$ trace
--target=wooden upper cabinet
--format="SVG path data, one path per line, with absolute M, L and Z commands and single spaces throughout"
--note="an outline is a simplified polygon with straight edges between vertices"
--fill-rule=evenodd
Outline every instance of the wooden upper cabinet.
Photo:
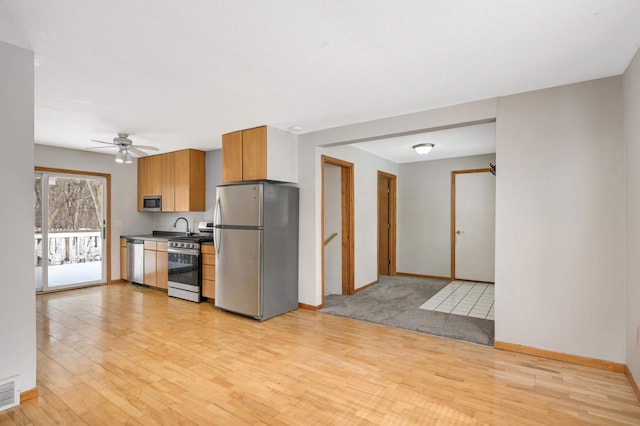
M 206 182 L 205 171 L 205 152 L 196 150 L 183 150 L 174 152 L 175 158 L 175 177 L 174 181 L 175 201 L 175 211 L 205 211 L 205 200 Z
M 267 135 L 266 126 L 254 128 L 242 131 L 242 162 L 243 166 L 242 170 L 243 176 L 243 180 L 262 180 L 267 179 Z
M 291 182 L 297 182 L 297 140 L 296 136 L 288 132 L 267 126 L 262 126 L 226 134 L 222 138 L 222 165 L 223 183 L 232 182 L 262 180 L 271 180 Z
M 162 172 L 162 211 L 168 211 L 170 212 L 175 211 L 175 200 L 174 192 L 175 183 L 174 185 L 175 175 L 175 153 L 161 154 Z
M 162 212 L 185 211 L 205 211 L 205 201 L 206 180 L 205 171 L 205 152 L 190 149 L 141 158 L 138 161 L 138 210 L 143 212 L 143 196 L 162 195 Z
M 162 173 L 162 162 L 160 156 L 152 156 L 144 158 L 148 164 L 146 170 L 146 186 L 145 195 L 157 196 L 162 194 L 162 185 L 161 181 Z
M 143 211 L 143 198 L 146 196 L 158 196 L 162 194 L 162 162 L 160 156 L 154 156 L 142 157 L 138 159 L 138 211 Z
M 243 167 L 242 163 L 243 159 L 243 148 L 242 131 L 237 131 L 222 136 L 222 174 L 224 183 L 231 182 L 243 181 Z

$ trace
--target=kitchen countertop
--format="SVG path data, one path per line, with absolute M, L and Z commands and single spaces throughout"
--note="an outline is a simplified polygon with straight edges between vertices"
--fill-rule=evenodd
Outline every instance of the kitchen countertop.
M 153 231 L 153 234 L 125 235 L 121 235 L 120 238 L 133 238 L 145 240 L 154 241 L 166 242 L 169 238 L 179 236 L 185 236 L 187 233 L 183 232 L 159 231 Z

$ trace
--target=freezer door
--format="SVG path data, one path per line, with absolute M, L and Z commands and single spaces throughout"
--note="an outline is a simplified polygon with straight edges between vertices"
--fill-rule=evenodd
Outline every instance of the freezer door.
M 217 187 L 217 202 L 215 220 L 215 225 L 230 226 L 242 226 L 257 227 L 263 225 L 262 203 L 263 193 L 263 185 L 258 183 L 256 184 L 249 184 L 222 186 Z
M 257 318 L 262 318 L 262 272 L 261 257 L 263 230 L 235 229 L 224 228 L 220 230 L 217 249 L 216 270 L 215 303 L 217 307 L 230 311 Z

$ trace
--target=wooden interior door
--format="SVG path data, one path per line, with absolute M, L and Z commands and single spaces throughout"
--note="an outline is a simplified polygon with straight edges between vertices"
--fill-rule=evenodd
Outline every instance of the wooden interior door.
M 390 179 L 386 176 L 379 174 L 378 177 L 378 274 L 383 275 L 390 275 L 390 188 Z
M 329 157 L 323 155 L 321 159 L 322 163 L 321 171 L 322 175 L 322 196 L 321 235 L 325 235 L 325 165 L 329 164 L 340 167 L 341 205 L 341 231 L 342 283 L 342 295 L 349 295 L 355 293 L 355 277 L 353 260 L 354 258 L 354 229 L 355 225 L 354 206 L 354 181 L 353 164 L 339 159 Z M 325 275 L 325 241 L 322 241 L 322 294 L 324 306 Z

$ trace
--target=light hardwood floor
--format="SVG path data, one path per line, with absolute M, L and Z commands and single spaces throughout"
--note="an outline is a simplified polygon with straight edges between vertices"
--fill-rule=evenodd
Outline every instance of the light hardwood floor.
M 623 374 L 519 354 L 300 309 L 261 323 L 219 311 L 209 303 L 196 304 L 167 297 L 165 293 L 124 284 L 112 285 L 37 296 L 37 378 L 40 397 L 0 413 L 0 425 L 25 424 L 226 424 L 506 424 L 511 425 L 640 424 L 640 404 Z

